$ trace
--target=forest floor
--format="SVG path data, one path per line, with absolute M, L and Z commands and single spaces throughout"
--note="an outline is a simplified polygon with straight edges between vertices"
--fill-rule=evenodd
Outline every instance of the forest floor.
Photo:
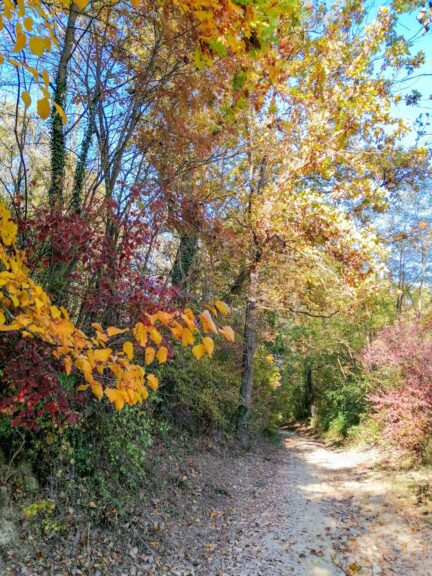
M 374 449 L 332 449 L 309 437 L 285 432 L 283 452 L 273 452 L 267 463 L 271 473 L 262 477 L 265 481 L 261 487 L 253 487 L 249 494 L 240 493 L 229 511 L 229 517 L 223 527 L 224 539 L 208 546 L 207 562 L 193 570 L 174 570 L 172 574 L 206 574 L 238 576 L 302 576 L 365 575 L 432 576 L 432 525 L 427 519 L 430 513 L 421 496 L 421 486 L 431 486 L 420 482 L 415 472 L 396 472 L 379 468 L 385 457 Z M 261 470 L 263 462 L 258 457 L 257 470 Z
M 39 575 L 140 576 L 153 575 L 190 576 L 304 576 L 363 575 L 432 576 L 432 536 L 431 479 L 425 471 L 398 472 L 382 465 L 386 458 L 375 449 L 333 449 L 308 436 L 287 432 L 283 434 L 283 447 L 277 447 L 264 441 L 247 454 L 222 453 L 217 449 L 205 449 L 185 456 L 164 471 L 172 480 L 170 490 L 155 495 L 140 520 L 132 518 L 118 530 L 104 528 L 85 532 L 80 524 L 71 522 L 68 534 L 43 544 L 34 539 L 6 552 L 0 575 Z

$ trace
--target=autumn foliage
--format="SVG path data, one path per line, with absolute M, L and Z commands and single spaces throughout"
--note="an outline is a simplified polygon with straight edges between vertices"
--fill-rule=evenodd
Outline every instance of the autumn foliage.
M 432 349 L 430 320 L 422 321 L 398 322 L 392 326 L 384 328 L 365 353 L 365 360 L 371 369 L 377 371 L 382 383 L 369 398 L 373 405 L 376 418 L 383 426 L 385 436 L 395 445 L 420 454 L 425 450 L 432 428 L 432 366 L 431 361 Z
M 100 401 L 104 395 L 120 410 L 125 404 L 133 405 L 147 399 L 150 390 L 158 389 L 158 377 L 147 368 L 155 362 L 162 364 L 168 359 L 167 335 L 185 346 L 192 346 L 192 353 L 198 360 L 205 354 L 212 357 L 215 344 L 209 334 L 220 334 L 231 342 L 234 338 L 233 330 L 228 326 L 218 328 L 214 321 L 218 314 L 227 315 L 229 307 L 221 301 L 216 301 L 214 306 L 209 306 L 196 318 L 191 309 L 187 308 L 180 312 L 159 311 L 151 315 L 146 314 L 142 321 L 129 328 L 119 328 L 111 326 L 105 329 L 98 323 L 92 323 L 94 334 L 91 338 L 75 327 L 65 308 L 53 306 L 46 292 L 31 279 L 22 257 L 15 247 L 17 226 L 11 219 L 9 211 L 2 204 L 0 234 L 1 238 L 0 257 L 3 267 L 0 277 L 2 300 L 2 311 L 0 317 L 0 330 L 12 334 L 16 332 L 24 338 L 41 340 L 52 348 L 52 355 L 63 364 L 64 370 L 68 376 L 74 369 L 80 373 L 85 382 L 77 388 L 83 391 L 89 388 Z M 30 413 L 42 398 L 49 399 L 51 395 L 50 382 L 55 376 L 49 369 L 44 386 L 40 386 L 37 379 L 29 374 L 14 379 L 12 387 L 18 386 L 14 401 L 26 404 L 26 414 Z M 62 409 L 60 399 L 56 402 L 47 402 L 46 408 L 53 416 Z M 3 411 L 13 413 L 14 408 L 9 401 L 3 404 Z M 12 421 L 15 425 L 24 421 L 22 416 Z M 27 397 L 34 387 L 38 393 Z M 33 346 L 33 357 L 36 361 L 36 351 Z M 41 362 L 34 362 L 41 369 Z
M 228 420 L 247 446 L 257 404 L 273 424 L 277 419 L 265 403 L 275 407 L 283 396 L 281 412 L 309 417 L 316 402 L 326 428 L 337 420 L 343 433 L 362 418 L 368 388 L 379 419 L 389 437 L 403 437 L 408 448 L 418 450 L 431 421 L 427 370 L 419 370 L 429 356 L 426 324 L 396 323 L 374 341 L 374 330 L 394 321 L 390 314 L 381 322 L 375 297 L 399 282 L 386 272 L 388 237 L 401 246 L 408 237 L 418 239 L 424 272 L 428 227 L 419 221 L 411 234 L 381 234 L 379 216 L 391 208 L 401 190 L 415 195 L 430 178 L 430 152 L 419 143 L 405 145 L 409 127 L 393 113 L 400 101 L 397 74 L 412 75 L 425 61 L 398 32 L 399 2 L 368 14 L 363 1 L 302 3 L 297 0 L 116 0 L 109 2 L 94 0 L 5 0 L 0 7 L 0 73 L 7 89 L 1 114 L 0 291 L 0 328 L 1 412 L 13 426 L 37 427 L 45 423 L 76 423 L 93 397 L 116 410 L 140 404 L 157 390 L 165 369 L 170 381 L 158 400 L 190 409 L 192 392 L 184 393 L 187 374 L 175 380 L 176 364 L 184 366 L 184 352 L 189 349 L 192 361 L 217 361 L 210 374 L 233 374 Z M 369 342 L 368 363 L 397 373 L 397 386 L 369 388 L 360 350 Z M 220 412 L 220 394 L 203 395 L 200 421 Z M 401 317 L 409 288 L 399 288 L 397 312 Z M 424 274 L 409 286 L 419 286 L 420 306 L 427 284 Z M 296 345 L 277 356 L 287 333 Z M 229 357 L 233 367 L 216 368 Z M 280 397 L 271 383 L 282 382 Z M 243 336 L 235 341 L 232 323 Z M 396 347 L 405 338 L 407 353 Z M 233 319 L 223 319 L 233 308 Z M 265 375 L 256 377 L 257 365 Z

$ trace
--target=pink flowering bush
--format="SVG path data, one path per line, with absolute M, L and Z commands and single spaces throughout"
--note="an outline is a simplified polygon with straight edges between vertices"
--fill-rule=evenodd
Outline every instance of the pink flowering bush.
M 384 328 L 364 354 L 364 359 L 377 383 L 376 391 L 368 397 L 374 408 L 374 418 L 382 424 L 384 436 L 403 449 L 423 454 L 432 435 L 432 323 L 417 320 L 410 322 L 397 322 L 392 326 Z

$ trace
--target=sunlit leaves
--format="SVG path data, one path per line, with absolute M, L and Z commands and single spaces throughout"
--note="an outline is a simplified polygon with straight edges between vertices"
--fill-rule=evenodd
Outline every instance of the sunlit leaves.
M 12 51 L 15 53 L 19 52 L 25 48 L 27 41 L 27 37 L 25 33 L 23 31 L 21 23 L 18 23 L 16 27 L 16 39 L 15 44 Z
M 215 305 L 217 309 L 222 315 L 226 315 L 230 313 L 230 309 L 228 305 L 224 302 L 220 300 L 215 301 Z
M 219 334 L 223 336 L 228 342 L 234 342 L 235 337 L 234 330 L 229 326 L 224 326 L 223 328 L 219 328 Z
M 204 332 L 211 333 L 217 333 L 217 328 L 213 320 L 209 311 L 205 309 L 200 315 L 200 321 Z
M 81 10 L 85 9 L 90 2 L 90 0 L 74 0 L 74 2 Z

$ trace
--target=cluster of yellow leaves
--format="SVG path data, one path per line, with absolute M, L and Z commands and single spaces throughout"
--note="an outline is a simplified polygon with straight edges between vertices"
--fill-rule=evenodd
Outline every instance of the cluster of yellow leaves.
M 214 58 L 235 54 L 242 55 L 252 54 L 254 58 L 259 54 L 264 54 L 277 40 L 279 29 L 283 21 L 293 26 L 297 23 L 300 12 L 300 0 L 248 0 L 248 2 L 237 2 L 233 0 L 171 0 L 170 4 L 187 17 L 193 18 L 192 27 L 197 36 L 197 46 L 194 53 L 194 64 L 199 68 L 211 65 Z M 24 69 L 32 75 L 42 94 L 36 104 L 36 111 L 43 120 L 50 116 L 52 105 L 65 124 L 66 118 L 63 109 L 54 101 L 49 92 L 49 76 L 46 69 L 38 69 L 28 64 L 22 53 L 26 48 L 39 59 L 46 52 L 50 52 L 54 45 L 58 48 L 56 16 L 66 13 L 71 9 L 82 11 L 90 7 L 90 0 L 58 0 L 50 4 L 50 12 L 48 13 L 42 0 L 3 0 L 0 10 L 0 32 L 9 22 L 9 34 L 4 36 L 12 38 L 10 49 L 0 53 L 0 65 L 7 62 L 19 69 Z M 32 100 L 30 92 L 26 91 L 20 95 L 26 109 L 31 106 Z M 130 0 L 131 8 L 139 10 L 145 0 Z
M 150 391 L 158 388 L 158 378 L 146 370 L 156 359 L 159 364 L 166 362 L 169 353 L 164 341 L 168 335 L 185 346 L 193 346 L 192 353 L 198 360 L 205 354 L 211 357 L 214 349 L 214 341 L 208 334 L 219 334 L 229 341 L 234 341 L 234 332 L 230 326 L 218 327 L 214 320 L 219 314 L 226 315 L 230 310 L 223 301 L 216 301 L 214 306 L 209 305 L 197 318 L 190 308 L 170 313 L 162 310 L 152 315 L 147 315 L 145 323 L 139 322 L 131 328 L 103 327 L 97 323 L 93 323 L 94 336 L 89 337 L 73 324 L 66 309 L 52 305 L 49 297 L 43 289 L 32 280 L 20 254 L 15 245 L 17 227 L 6 207 L 0 203 L 0 260 L 2 267 L 0 274 L 0 332 L 19 332 L 22 337 L 41 339 L 53 347 L 53 355 L 63 362 L 67 375 L 74 369 L 81 373 L 85 383 L 79 386 L 80 390 L 91 389 L 97 398 L 101 400 L 104 395 L 120 410 L 125 404 L 133 405 L 146 399 Z
M 178 6 L 182 12 L 190 13 L 197 23 L 196 28 L 201 40 L 205 42 L 211 49 L 211 55 L 197 47 L 195 54 L 195 63 L 199 66 L 210 65 L 212 56 L 225 56 L 228 52 L 236 54 L 244 54 L 251 53 L 256 56 L 259 52 L 265 52 L 271 44 L 277 39 L 278 32 L 282 19 L 287 21 L 291 24 L 297 23 L 300 10 L 300 3 L 295 0 L 249 0 L 245 1 L 225 0 L 173 0 L 174 5 Z

